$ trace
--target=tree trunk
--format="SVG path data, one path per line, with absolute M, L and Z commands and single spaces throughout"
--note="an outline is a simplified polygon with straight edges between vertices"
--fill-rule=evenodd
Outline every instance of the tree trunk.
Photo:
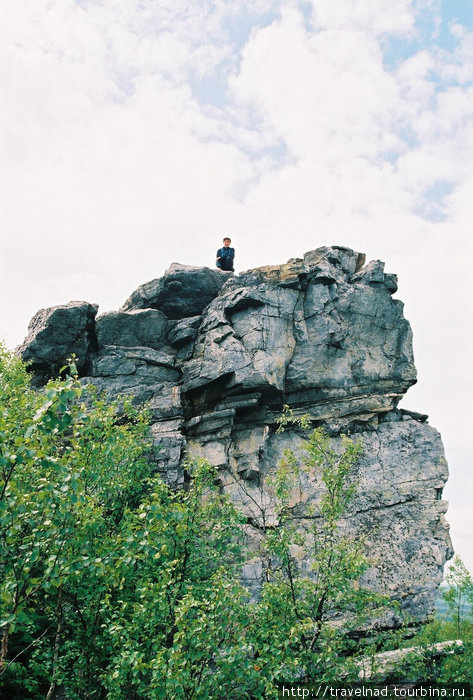
M 59 657 L 60 639 L 62 631 L 63 622 L 62 603 L 62 588 L 60 588 L 58 594 L 58 598 L 56 610 L 57 625 L 55 637 L 51 682 L 46 698 L 46 700 L 54 700 L 56 696 L 56 683 L 55 679 L 58 659 Z
M 0 676 L 3 672 L 5 663 L 7 655 L 9 635 L 11 626 L 8 622 L 4 628 L 2 634 L 1 644 L 0 651 Z

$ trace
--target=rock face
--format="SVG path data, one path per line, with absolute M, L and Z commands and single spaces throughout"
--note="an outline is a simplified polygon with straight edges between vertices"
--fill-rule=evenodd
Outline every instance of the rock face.
M 163 277 L 138 288 L 119 310 L 95 318 L 97 307 L 78 302 L 37 313 L 30 325 L 29 335 L 19 350 L 40 373 L 40 380 L 60 366 L 73 350 L 78 357 L 81 375 L 113 397 L 128 393 L 151 408 L 153 438 L 160 448 L 156 467 L 176 487 L 183 483 L 183 460 L 186 454 L 205 457 L 220 470 L 222 485 L 245 512 L 249 523 L 258 524 L 262 507 L 269 509 L 263 483 L 288 446 L 298 453 L 302 436 L 300 429 L 276 433 L 276 421 L 285 403 L 298 415 L 308 414 L 314 425 L 324 424 L 336 446 L 343 431 L 361 437 L 365 449 L 357 467 L 358 492 L 347 521 L 352 531 L 367 538 L 372 561 L 363 583 L 400 601 L 402 609 L 420 622 L 431 613 L 446 559 L 452 554 L 445 514 L 447 504 L 441 498 L 448 472 L 439 433 L 427 424 L 425 416 L 397 409 L 398 402 L 416 379 L 409 323 L 403 317 L 403 303 L 391 297 L 397 289 L 396 275 L 384 273 L 384 264 L 378 260 L 365 265 L 364 256 L 343 247 L 320 248 L 283 265 L 252 269 L 237 276 L 222 271 L 173 264 Z M 316 475 L 306 475 L 297 512 L 302 529 L 308 509 L 320 500 L 321 485 Z M 258 574 L 257 562 L 249 562 L 246 573 L 248 580 Z

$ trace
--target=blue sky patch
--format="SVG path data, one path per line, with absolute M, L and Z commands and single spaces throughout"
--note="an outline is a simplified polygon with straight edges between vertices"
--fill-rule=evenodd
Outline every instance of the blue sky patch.
M 446 180 L 437 182 L 423 193 L 422 198 L 414 208 L 414 213 L 429 221 L 436 222 L 445 221 L 447 217 L 447 199 L 454 189 L 454 184 Z

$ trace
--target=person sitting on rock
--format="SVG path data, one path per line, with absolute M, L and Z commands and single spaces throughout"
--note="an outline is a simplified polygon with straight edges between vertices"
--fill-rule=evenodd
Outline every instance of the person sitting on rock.
M 230 247 L 231 239 L 228 237 L 223 237 L 223 247 L 217 251 L 216 264 L 217 267 L 224 271 L 229 271 L 234 272 L 234 266 L 235 248 Z

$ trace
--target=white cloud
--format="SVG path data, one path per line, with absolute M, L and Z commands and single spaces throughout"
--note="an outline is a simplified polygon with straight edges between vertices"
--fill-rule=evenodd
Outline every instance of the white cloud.
M 282 19 L 255 34 L 244 48 L 240 72 L 231 83 L 235 98 L 257 112 L 265 129 L 273 129 L 276 135 L 286 143 L 291 153 L 297 158 L 324 161 L 333 166 L 353 157 L 373 157 L 396 146 L 399 140 L 391 128 L 392 111 L 397 107 L 397 87 L 395 81 L 382 67 L 382 58 L 376 40 L 369 40 L 357 30 L 328 31 L 307 34 L 301 13 L 294 9 L 283 14 Z
M 359 29 L 371 35 L 409 33 L 413 30 L 414 20 L 411 8 L 412 0 L 400 0 L 396 3 L 395 12 L 393 6 L 384 0 L 339 0 L 335 3 L 331 0 L 312 0 L 317 25 L 323 29 Z

